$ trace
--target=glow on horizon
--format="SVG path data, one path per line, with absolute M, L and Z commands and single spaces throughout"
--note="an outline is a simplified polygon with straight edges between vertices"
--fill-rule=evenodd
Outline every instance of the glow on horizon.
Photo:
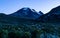
M 0 0 L 0 13 L 4 13 L 9 14 L 13 13 L 20 9 L 24 7 L 28 7 L 32 9 L 35 9 L 38 13 L 38 11 L 42 11 L 44 13 L 48 13 L 51 9 L 60 5 L 60 0 Z

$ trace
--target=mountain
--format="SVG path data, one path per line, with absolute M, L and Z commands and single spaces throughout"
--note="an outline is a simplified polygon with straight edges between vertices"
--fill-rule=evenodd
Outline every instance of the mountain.
M 38 18 L 38 21 L 47 22 L 60 22 L 60 6 L 53 8 L 51 11 L 46 14 L 45 14 L 39 17 L 41 18 Z
M 9 15 L 12 16 L 22 18 L 32 19 L 36 19 L 40 17 L 40 16 L 44 14 L 41 12 L 37 13 L 39 12 L 36 12 L 34 9 L 26 8 L 27 7 L 23 8 L 12 14 Z
M 28 24 L 32 24 L 36 22 L 38 20 L 34 20 L 40 17 L 40 16 L 44 14 L 41 12 L 37 13 L 34 9 L 27 8 L 23 8 L 14 13 L 7 15 L 3 13 L 0 13 L 0 23 L 7 24 L 16 24 L 14 25 L 19 24 L 26 24 L 24 23 Z
M 46 14 L 43 14 L 41 11 L 37 12 L 33 9 L 27 8 L 23 8 L 14 13 L 13 13 L 9 15 L 5 15 L 7 14 L 0 13 L 0 21 L 4 22 L 3 21 L 6 23 L 6 22 L 9 23 L 9 22 L 12 23 L 16 23 L 23 22 L 21 23 L 25 22 L 29 23 L 27 22 L 33 22 L 31 21 L 36 22 L 36 21 L 43 22 L 60 22 L 60 6 L 57 7 L 53 8 L 51 11 Z

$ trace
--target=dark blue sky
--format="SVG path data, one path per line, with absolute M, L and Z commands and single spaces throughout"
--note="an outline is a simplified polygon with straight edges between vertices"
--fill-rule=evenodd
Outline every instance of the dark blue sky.
M 0 13 L 4 13 L 9 14 L 14 12 L 24 7 L 28 7 L 32 9 L 35 9 L 37 11 L 43 11 L 41 12 L 46 13 L 50 11 L 51 9 L 60 5 L 60 0 L 0 0 Z

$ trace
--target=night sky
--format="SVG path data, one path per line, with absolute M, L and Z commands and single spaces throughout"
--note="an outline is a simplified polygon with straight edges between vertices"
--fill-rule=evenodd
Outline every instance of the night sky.
M 51 9 L 60 5 L 60 0 L 0 0 L 0 13 L 4 13 L 8 14 L 13 13 L 20 9 L 24 7 L 30 7 L 28 8 L 34 9 L 38 12 L 39 11 L 43 11 L 41 12 L 46 13 L 50 11 Z

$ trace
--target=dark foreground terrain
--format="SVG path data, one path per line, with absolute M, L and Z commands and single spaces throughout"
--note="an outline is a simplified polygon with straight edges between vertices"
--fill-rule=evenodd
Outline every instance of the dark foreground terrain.
M 4 24 L 0 23 L 0 38 L 60 38 L 60 26 L 59 26 L 60 24 L 52 23 L 54 24 L 50 23 L 39 23 L 35 24 L 37 23 L 33 24 L 23 24 L 15 25 L 11 24 L 13 25 L 8 24 Z M 57 27 L 58 25 L 59 27 Z

